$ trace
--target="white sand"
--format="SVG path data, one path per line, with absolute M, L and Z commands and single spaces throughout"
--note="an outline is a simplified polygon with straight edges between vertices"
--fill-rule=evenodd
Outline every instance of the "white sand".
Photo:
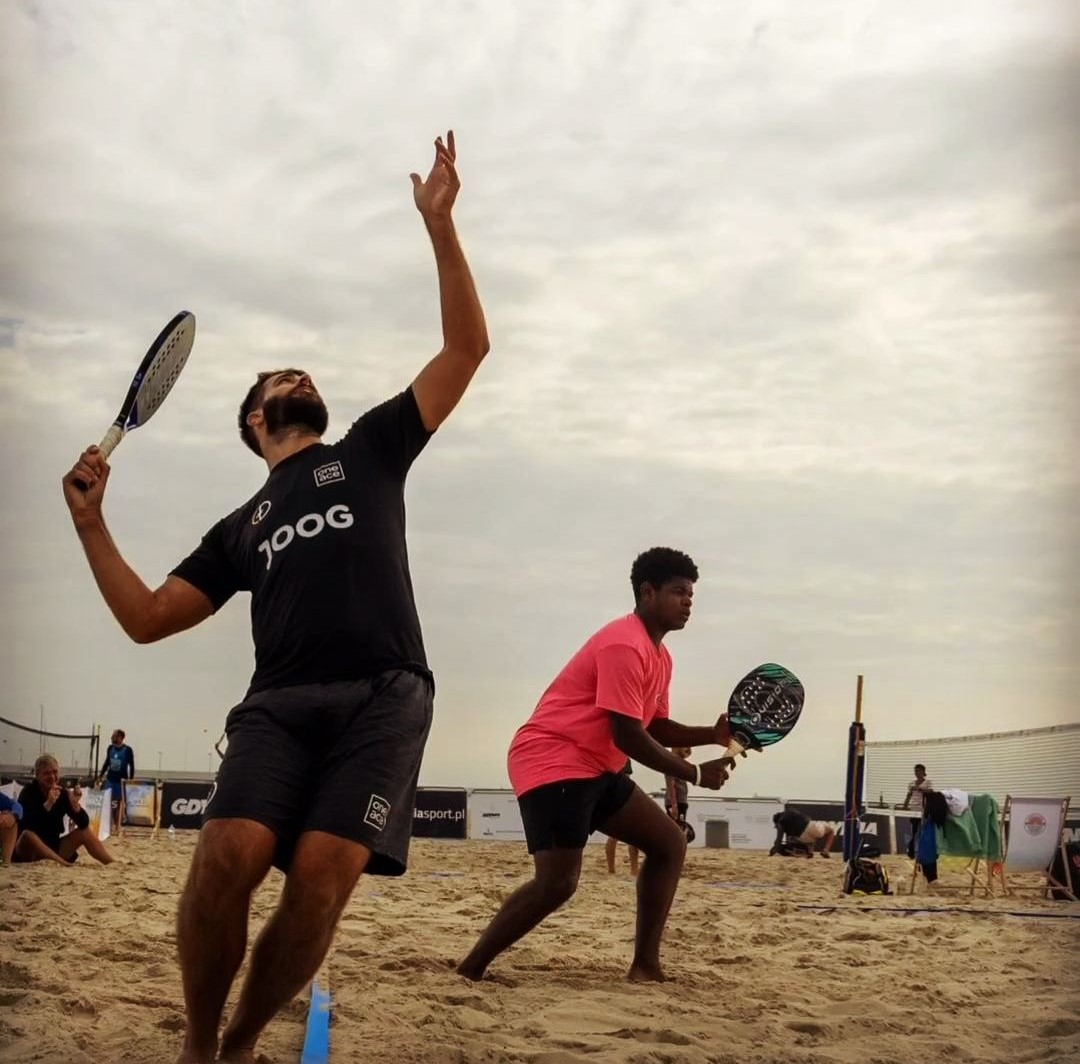
M 631 954 L 634 891 L 620 846 L 621 874 L 608 876 L 601 847 L 588 848 L 579 891 L 570 904 L 494 963 L 489 981 L 472 985 L 451 972 L 504 896 L 527 876 L 531 864 L 522 844 L 415 842 L 411 874 L 401 879 L 364 879 L 347 909 L 328 963 L 334 1004 L 331 1062 L 411 1064 L 743 1064 L 778 1061 L 876 1064 L 1080 1060 L 1080 920 L 1014 919 L 1004 909 L 1080 915 L 1080 905 L 1023 898 L 928 897 L 846 898 L 839 891 L 841 861 L 780 859 L 749 852 L 692 851 L 668 926 L 663 957 L 671 982 L 651 987 L 624 981 Z M 176 903 L 194 844 L 193 834 L 177 839 L 127 838 L 109 843 L 125 863 L 102 868 L 84 858 L 73 869 L 41 864 L 0 870 L 0 1061 L 76 1064 L 168 1064 L 178 1051 L 183 1013 L 174 937 Z M 297 1064 L 303 1039 L 307 1001 L 297 1000 L 272 1023 L 260 1045 L 263 1061 Z M 275 871 L 255 898 L 253 931 L 276 904 L 281 878 Z M 911 905 L 962 907 L 976 914 L 891 915 L 882 911 Z M 837 913 L 818 916 L 797 905 L 837 905 Z M 907 861 L 886 859 L 895 876 L 906 871 Z

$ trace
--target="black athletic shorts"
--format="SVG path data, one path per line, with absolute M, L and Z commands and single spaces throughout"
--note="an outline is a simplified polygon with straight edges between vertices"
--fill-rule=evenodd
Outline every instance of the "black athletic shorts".
M 556 848 L 563 849 L 580 849 L 586 845 L 589 835 L 623 807 L 637 787 L 625 771 L 588 778 L 558 781 L 535 788 L 521 795 L 518 800 L 529 853 Z
M 430 679 L 404 670 L 392 670 L 363 681 L 293 686 L 255 693 L 231 711 L 226 722 L 228 746 L 203 818 L 247 818 L 269 827 L 279 840 L 273 863 L 287 872 L 299 836 L 305 831 L 320 831 L 361 843 L 373 851 L 365 872 L 377 875 L 401 875 L 406 869 L 419 769 L 432 718 L 433 688 Z

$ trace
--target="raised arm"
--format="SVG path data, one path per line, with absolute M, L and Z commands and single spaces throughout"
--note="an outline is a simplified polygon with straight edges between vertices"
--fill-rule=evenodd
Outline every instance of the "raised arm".
M 110 468 L 95 445 L 86 450 L 62 480 L 64 496 L 95 580 L 106 603 L 126 633 L 137 643 L 149 643 L 194 626 L 213 613 L 212 603 L 205 594 L 183 580 L 170 576 L 157 590 L 151 590 L 123 559 L 106 527 L 101 508 Z M 89 485 L 84 491 L 76 481 Z
M 418 174 L 411 174 L 415 203 L 422 216 L 434 248 L 439 286 L 443 336 L 443 348 L 419 373 L 412 386 L 422 420 L 429 432 L 437 429 L 458 403 L 489 348 L 489 343 L 484 315 L 464 253 L 460 245 L 451 214 L 460 183 L 456 170 L 456 149 L 454 135 L 450 130 L 445 144 L 440 136 L 435 142 L 435 160 L 427 179 L 422 181 Z

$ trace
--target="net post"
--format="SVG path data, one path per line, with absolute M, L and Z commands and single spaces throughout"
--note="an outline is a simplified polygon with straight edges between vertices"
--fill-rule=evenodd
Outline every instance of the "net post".
M 862 792 L 865 746 L 865 729 L 862 723 L 863 674 L 858 674 L 857 679 L 855 716 L 848 733 L 847 768 L 845 784 L 845 807 L 843 829 L 843 854 L 845 862 L 856 859 L 860 849 L 860 819 L 862 808 Z

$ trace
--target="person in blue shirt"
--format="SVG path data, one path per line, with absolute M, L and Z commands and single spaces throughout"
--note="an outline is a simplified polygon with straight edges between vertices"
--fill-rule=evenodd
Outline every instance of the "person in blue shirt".
M 118 831 L 122 823 L 123 807 L 123 780 L 133 779 L 135 774 L 134 750 L 125 743 L 126 733 L 121 729 L 116 729 L 112 734 L 110 744 L 107 748 L 99 776 L 103 778 L 111 792 L 112 820 Z
M 6 866 L 11 864 L 14 849 L 18 834 L 19 823 L 23 816 L 23 808 L 19 802 L 5 793 L 0 791 L 0 853 L 1 863 Z

